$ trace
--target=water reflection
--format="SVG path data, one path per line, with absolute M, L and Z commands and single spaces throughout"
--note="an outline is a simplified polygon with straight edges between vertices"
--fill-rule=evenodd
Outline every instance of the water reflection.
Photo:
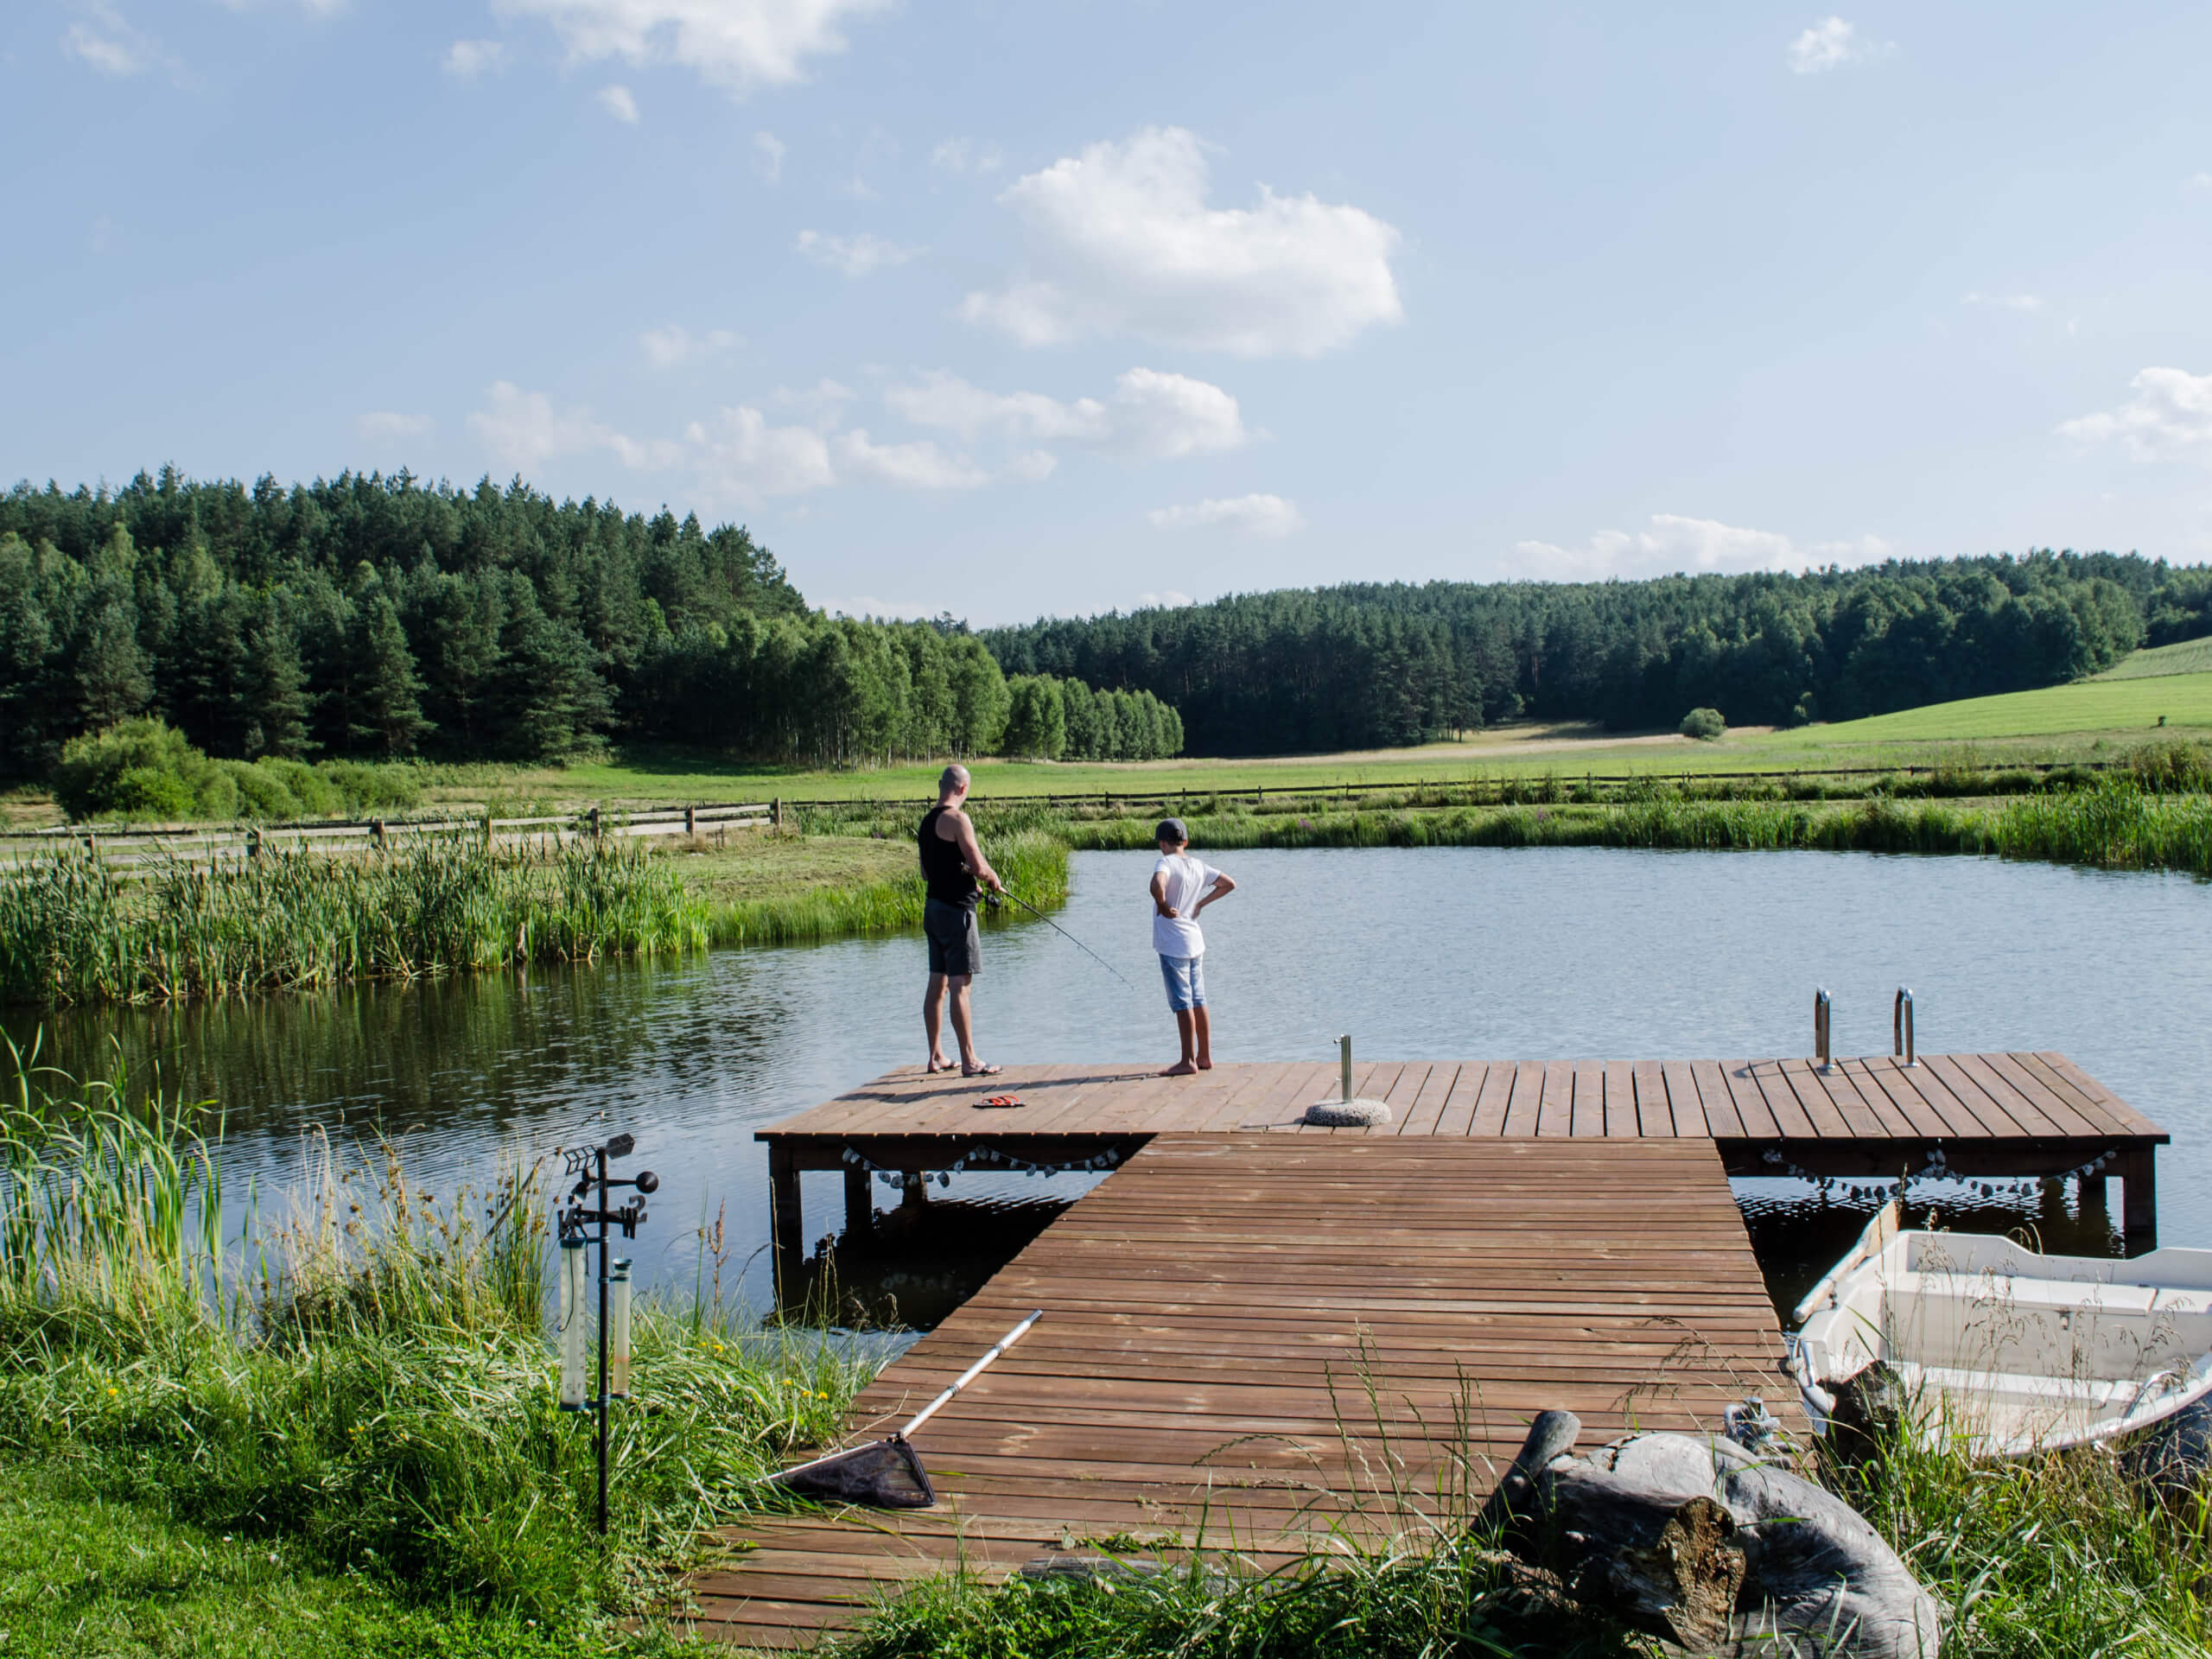
M 1594 849 L 1380 849 L 1223 854 L 1241 889 L 1205 917 L 1217 1055 L 1226 1060 L 1326 1058 L 1344 1030 L 1372 1058 L 1713 1057 L 1807 1052 L 1813 986 L 1834 992 L 1839 1052 L 1886 1051 L 1890 993 L 1902 982 L 1917 991 L 1924 1049 L 2063 1049 L 2177 1136 L 2160 1159 L 2162 1237 L 2175 1243 L 2212 1241 L 2212 1144 L 2199 1079 L 2212 1073 L 2212 887 L 2188 878 L 1871 855 L 1641 853 Z M 898 938 L 566 969 L 166 1010 L 83 1012 L 54 1021 L 48 1052 L 70 1069 L 101 1071 L 111 1053 L 226 1109 L 237 1194 L 257 1174 L 265 1192 L 296 1172 L 302 1130 L 402 1134 L 416 1179 L 442 1185 L 512 1143 L 537 1150 L 602 1128 L 627 1128 L 664 1184 L 635 1248 L 641 1276 L 689 1287 L 704 1261 L 714 1222 L 756 1306 L 768 1300 L 766 1171 L 754 1129 L 920 1057 L 921 942 Z M 988 932 L 976 998 L 980 1039 L 994 1060 L 1126 1063 L 1172 1058 L 1174 1030 L 1156 991 L 1132 992 L 1047 929 L 1018 920 Z M 939 1203 L 919 1225 L 903 1222 L 831 1252 L 830 1275 L 865 1300 L 923 1319 L 982 1271 L 990 1254 L 954 1237 L 967 1209 Z M 1078 855 L 1071 906 L 1057 918 L 1140 986 L 1151 987 L 1146 853 Z M 966 1173 L 933 1196 L 1004 1216 L 1001 1243 L 1096 1179 Z M 1751 1193 L 1753 1224 L 1773 1261 L 1826 1267 L 1865 1218 L 1834 1196 L 1789 1223 Z M 808 1177 L 804 1237 L 833 1235 L 842 1220 L 840 1183 Z M 2003 1228 L 2035 1215 L 1974 1196 L 1945 1212 Z M 21 1039 L 38 1022 L 15 1011 L 0 1022 Z

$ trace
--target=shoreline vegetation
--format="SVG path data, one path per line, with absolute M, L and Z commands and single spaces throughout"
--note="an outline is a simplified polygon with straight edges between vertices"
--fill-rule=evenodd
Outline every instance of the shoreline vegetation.
M 491 849 L 464 840 L 399 842 L 380 853 L 273 851 L 255 861 L 205 864 L 174 857 L 131 870 L 72 848 L 20 860 L 0 881 L 0 1001 L 45 1007 L 302 991 L 619 957 L 679 956 L 719 945 L 773 946 L 918 928 L 924 894 L 907 854 L 915 803 L 860 800 L 785 807 L 788 830 L 741 831 L 735 852 L 698 837 L 658 846 L 618 838 Z M 1602 847 L 1651 850 L 1815 850 L 1995 856 L 2212 877 L 2212 748 L 2177 740 L 2144 747 L 2089 766 L 1985 768 L 1961 760 L 1923 772 L 1605 780 L 1548 773 L 1424 786 L 1244 794 L 1179 791 L 1099 800 L 977 800 L 973 811 L 995 862 L 1014 892 L 1048 912 L 1066 901 L 1073 851 L 1147 849 L 1158 813 L 1176 810 L 1202 848 Z
M 617 1616 L 669 1610 L 670 1570 L 703 1558 L 707 1529 L 744 1510 L 749 1483 L 837 1433 L 851 1396 L 874 1368 L 862 1344 L 755 1324 L 725 1294 L 726 1242 L 719 1222 L 700 1227 L 695 1294 L 641 1297 L 633 1320 L 632 1398 L 612 1417 L 611 1532 L 604 1545 L 590 1534 L 595 1471 L 588 1421 L 561 1413 L 545 1315 L 552 1159 L 515 1150 L 488 1178 L 435 1201 L 392 1143 L 365 1163 L 316 1142 L 292 1210 L 277 1218 L 228 1211 L 219 1122 L 211 1113 L 120 1077 L 79 1083 L 9 1045 L 0 1051 L 0 1452 L 12 1472 L 0 1526 L 10 1558 L 64 1565 L 37 1573 L 60 1599 L 0 1562 L 0 1620 L 16 1651 L 367 1652 L 457 1656 L 630 1648 Z M 189 1567 L 144 1605 L 100 1570 L 101 1556 L 188 1558 Z M 236 1621 L 254 1603 L 290 1636 L 281 1650 Z M 89 1626 L 115 1643 L 79 1648 Z

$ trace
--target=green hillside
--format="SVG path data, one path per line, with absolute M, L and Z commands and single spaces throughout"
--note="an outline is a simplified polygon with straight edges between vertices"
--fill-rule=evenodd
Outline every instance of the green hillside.
M 2109 680 L 2160 677 L 2212 671 L 2212 637 L 2204 637 L 2157 648 L 2135 652 L 2095 679 Z
M 2163 716 L 2170 727 L 2212 728 L 2212 672 L 2167 672 L 2155 677 L 2105 677 L 2038 690 L 1938 703 L 1828 726 L 1820 734 L 1827 742 L 1938 741 L 2045 735 L 2091 731 L 2122 732 L 2157 728 Z

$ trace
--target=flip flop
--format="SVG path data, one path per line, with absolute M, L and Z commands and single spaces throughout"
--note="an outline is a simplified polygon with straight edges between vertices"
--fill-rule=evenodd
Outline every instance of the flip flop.
M 998 1075 L 1004 1071 L 1003 1065 L 985 1064 L 971 1068 L 963 1066 L 962 1071 L 963 1077 L 988 1077 Z
M 943 1065 L 929 1064 L 926 1067 L 926 1073 L 932 1075 L 950 1072 L 958 1069 L 957 1063 L 948 1062 Z
M 1025 1103 L 1019 1096 L 1011 1094 L 998 1094 L 984 1097 L 976 1103 L 979 1109 L 1004 1109 L 1022 1107 Z

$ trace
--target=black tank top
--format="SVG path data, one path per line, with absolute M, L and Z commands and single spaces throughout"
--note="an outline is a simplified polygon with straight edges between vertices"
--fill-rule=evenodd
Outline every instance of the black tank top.
M 928 898 L 958 907 L 973 907 L 980 890 L 975 877 L 966 869 L 958 844 L 937 834 L 938 822 L 948 809 L 938 805 L 924 817 L 918 832 L 920 866 Z

